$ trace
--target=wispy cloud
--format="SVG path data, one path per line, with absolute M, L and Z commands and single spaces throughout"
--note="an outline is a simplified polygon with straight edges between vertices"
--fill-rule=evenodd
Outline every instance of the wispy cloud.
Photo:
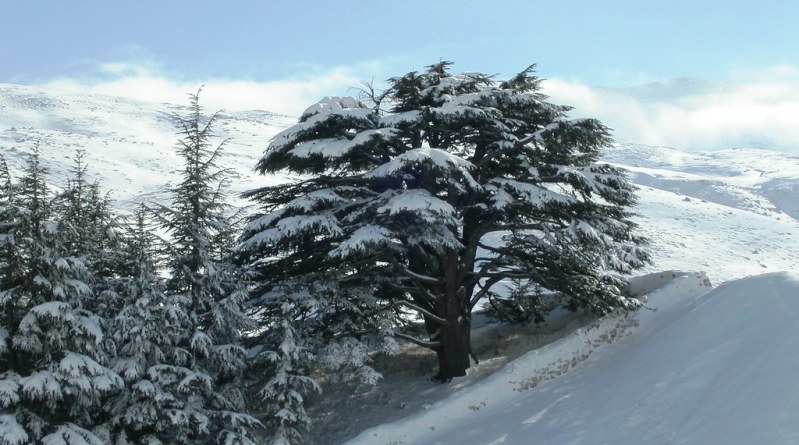
M 690 150 L 707 150 L 745 146 L 799 151 L 799 125 L 795 122 L 799 112 L 799 68 L 787 64 L 762 70 L 739 71 L 730 75 L 734 82 L 718 82 L 684 79 L 655 82 L 631 88 L 596 88 L 574 81 L 550 78 L 544 82 L 544 90 L 554 102 L 574 106 L 572 117 L 596 117 L 612 128 L 616 141 L 668 146 Z M 204 83 L 202 102 L 207 109 L 243 110 L 262 109 L 295 116 L 324 96 L 354 94 L 353 88 L 375 75 L 378 80 L 384 80 L 387 67 L 375 61 L 359 66 L 320 69 L 315 67 L 295 71 L 305 73 L 284 79 L 265 82 L 230 79 L 187 79 L 165 73 L 156 62 L 140 61 L 95 63 L 93 77 L 56 79 L 46 82 L 42 86 L 75 92 L 113 95 L 158 102 L 185 103 L 187 93 L 194 92 Z
M 691 150 L 729 148 L 744 146 L 774 148 L 791 151 L 799 151 L 799 127 L 795 118 L 799 115 L 799 69 L 789 66 L 781 66 L 758 71 L 743 72 L 732 76 L 737 82 L 714 82 L 691 79 L 681 79 L 651 83 L 637 87 L 620 89 L 602 89 L 556 79 L 545 81 L 544 88 L 554 102 L 575 106 L 570 115 L 596 117 L 612 128 L 617 141 L 669 146 Z
M 162 72 L 157 64 L 149 62 L 110 62 L 96 64 L 93 76 L 80 78 L 60 78 L 47 81 L 38 86 L 72 92 L 121 96 L 140 100 L 181 104 L 186 102 L 186 94 L 196 92 L 203 84 L 202 103 L 206 109 L 224 109 L 229 111 L 261 109 L 288 115 L 298 115 L 308 106 L 327 95 L 346 94 L 349 88 L 358 86 L 361 78 L 354 68 L 338 67 L 323 71 L 310 69 L 306 75 L 266 82 L 229 79 L 177 79 Z

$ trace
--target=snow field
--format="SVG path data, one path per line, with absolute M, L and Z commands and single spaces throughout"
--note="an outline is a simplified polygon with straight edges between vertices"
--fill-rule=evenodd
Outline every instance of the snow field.
M 528 353 L 488 379 L 404 420 L 367 430 L 346 445 L 397 445 L 448 444 L 469 445 L 545 443 L 550 444 L 723 444 L 794 444 L 799 438 L 799 380 L 795 371 L 799 358 L 799 277 L 779 272 L 729 282 L 710 292 L 706 281 L 699 273 L 677 278 L 648 297 L 646 304 L 650 309 L 636 313 L 637 326 L 630 322 L 616 342 L 606 343 L 601 339 L 618 328 L 619 315 L 606 317 L 594 327 L 582 330 L 539 350 Z M 592 351 L 569 372 L 528 388 L 518 384 L 541 375 L 543 370 L 557 368 L 568 357 L 583 357 L 588 350 Z M 592 350 L 584 347 L 599 342 Z
M 563 379 L 567 379 L 577 368 L 600 359 L 623 338 L 634 336 L 647 329 L 647 325 L 655 311 L 648 310 L 630 314 L 611 314 L 548 345 L 532 351 L 509 363 L 490 377 L 456 393 L 401 421 L 376 427 L 366 431 L 346 444 L 351 445 L 413 444 L 440 443 L 492 443 L 487 436 L 477 434 L 482 426 L 490 427 L 490 423 L 484 420 L 486 413 L 502 409 L 503 415 L 507 414 L 504 408 L 516 406 L 531 392 L 542 391 Z M 671 299 L 683 298 L 685 304 L 691 304 L 694 299 L 709 289 L 706 278 L 701 274 L 690 274 L 675 279 L 652 295 L 651 301 L 656 298 Z M 677 301 L 668 301 L 657 311 L 659 316 L 666 316 Z M 445 439 L 446 431 L 459 432 L 450 439 Z M 485 440 L 471 442 L 472 436 Z M 468 435 L 463 433 L 466 429 L 470 430 Z M 464 425 L 476 425 L 470 428 Z
M 648 187 L 641 187 L 639 191 L 640 203 L 634 210 L 640 216 L 634 219 L 640 226 L 640 233 L 651 240 L 650 248 L 653 256 L 653 265 L 649 267 L 650 271 L 668 269 L 705 271 L 713 283 L 717 284 L 734 279 L 774 271 L 791 271 L 799 261 L 799 222 L 786 215 L 779 219 L 707 202 Z
M 799 157 L 765 150 L 725 150 L 707 153 L 688 153 L 666 148 L 625 144 L 609 149 L 604 159 L 631 170 L 632 180 L 640 186 L 636 218 L 642 234 L 650 238 L 654 263 L 647 271 L 675 270 L 704 271 L 714 285 L 725 283 L 709 294 L 705 276 L 690 274 L 673 279 L 650 276 L 637 284 L 649 294 L 646 309 L 627 317 L 617 315 L 606 318 L 507 364 L 493 376 L 469 386 L 481 369 L 497 364 L 486 360 L 469 375 L 435 394 L 449 395 L 404 420 L 371 428 L 348 444 L 525 444 L 529 443 L 612 444 L 666 443 L 799 444 L 799 382 L 796 378 L 799 301 L 799 282 L 795 276 L 767 272 L 795 270 L 799 259 Z M 97 179 L 123 209 L 153 197 L 179 177 L 180 160 L 175 149 L 176 137 L 169 113 L 181 107 L 98 96 L 75 96 L 0 84 L 0 147 L 15 175 L 35 143 L 40 145 L 43 161 L 53 169 L 52 185 L 60 185 L 77 148 L 86 149 L 89 179 Z M 230 137 L 221 165 L 231 167 L 234 193 L 290 179 L 283 176 L 264 177 L 251 171 L 270 137 L 295 121 L 291 118 L 257 111 L 223 115 L 216 126 L 221 140 Z M 353 417 L 353 428 L 370 426 Z

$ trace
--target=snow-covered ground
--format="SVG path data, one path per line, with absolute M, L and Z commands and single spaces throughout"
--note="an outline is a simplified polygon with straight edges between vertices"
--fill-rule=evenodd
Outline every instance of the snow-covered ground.
M 761 273 L 794 269 L 799 260 L 799 156 L 765 150 L 742 149 L 697 153 L 690 153 L 668 148 L 626 144 L 616 146 L 606 152 L 605 159 L 630 170 L 633 182 L 639 185 L 639 206 L 635 209 L 642 232 L 652 240 L 651 247 L 655 261 L 650 270 L 676 269 L 706 272 L 714 284 Z
M 630 170 L 632 181 L 640 186 L 636 220 L 651 242 L 654 264 L 643 272 L 678 270 L 705 273 L 684 275 L 673 280 L 646 278 L 640 285 L 656 290 L 646 303 L 650 308 L 630 317 L 611 317 L 601 320 L 577 315 L 537 326 L 507 330 L 486 329 L 475 337 L 483 361 L 465 378 L 440 386 L 419 379 L 433 373 L 434 359 L 422 356 L 401 366 L 385 366 L 385 383 L 373 389 L 347 388 L 331 393 L 313 409 L 318 423 L 310 442 L 335 445 L 386 421 L 397 421 L 365 431 L 351 444 L 411 444 L 644 443 L 799 443 L 799 379 L 793 371 L 798 364 L 795 323 L 799 309 L 799 279 L 784 273 L 799 266 L 799 157 L 767 150 L 741 149 L 694 153 L 661 147 L 620 144 L 607 151 L 605 159 Z M 43 162 L 51 168 L 55 186 L 62 183 L 77 148 L 85 149 L 89 171 L 124 209 L 137 202 L 157 199 L 159 191 L 173 184 L 180 168 L 172 112 L 185 112 L 181 105 L 145 103 L 105 96 L 80 96 L 0 83 L 0 151 L 17 174 L 27 154 L 39 143 Z M 295 120 L 263 111 L 222 113 L 216 127 L 220 140 L 230 138 L 221 164 L 232 169 L 231 188 L 234 193 L 288 179 L 280 176 L 264 177 L 251 171 L 270 137 Z M 717 288 L 710 293 L 705 275 Z
M 14 173 L 24 164 L 27 155 L 37 143 L 42 153 L 42 164 L 51 170 L 53 186 L 62 185 L 77 149 L 85 149 L 90 178 L 99 180 L 104 191 L 110 192 L 120 207 L 129 207 L 138 201 L 156 199 L 161 191 L 176 184 L 182 164 L 175 147 L 178 137 L 174 113 L 185 115 L 188 111 L 184 104 L 151 103 L 107 96 L 66 94 L 24 86 L 0 84 L 0 150 Z M 253 169 L 269 138 L 297 119 L 260 110 L 246 112 L 221 113 L 214 128 L 218 144 L 226 140 L 220 165 L 231 167 L 231 190 L 237 192 L 268 184 L 271 180 L 255 173 Z M 218 110 L 204 110 L 211 113 Z
M 454 394 L 405 419 L 364 431 L 347 445 L 394 445 L 605 444 L 794 444 L 799 442 L 799 380 L 796 370 L 799 360 L 799 276 L 776 272 L 729 282 L 709 292 L 700 274 L 678 278 L 649 296 L 647 304 L 651 309 L 637 312 L 632 323 L 621 316 L 611 316 L 517 359 L 486 380 Z M 609 341 L 615 330 L 621 338 Z

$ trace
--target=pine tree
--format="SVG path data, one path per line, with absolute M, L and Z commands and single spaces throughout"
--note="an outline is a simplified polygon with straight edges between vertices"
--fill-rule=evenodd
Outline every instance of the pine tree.
M 9 169 L 4 157 L 0 154 L 0 309 L 0 355 L 1 360 L 10 349 L 10 333 L 8 329 L 16 319 L 13 299 L 8 291 L 14 288 L 23 274 L 20 266 L 21 260 L 19 256 L 19 251 L 14 234 L 18 222 L 15 189 Z M 0 360 L 0 366 L 8 364 Z
M 118 298 L 115 287 L 118 282 L 118 274 L 121 267 L 119 253 L 122 248 L 122 242 L 118 235 L 120 229 L 118 218 L 112 211 L 109 195 L 103 195 L 98 182 L 90 182 L 88 178 L 88 169 L 84 159 L 86 153 L 82 150 L 77 150 L 64 187 L 54 201 L 55 211 L 60 215 L 61 225 L 61 236 L 64 241 L 64 246 L 72 255 L 80 257 L 92 272 L 93 279 L 91 285 L 95 296 L 92 310 L 104 318 L 113 318 L 118 310 Z
M 11 350 L 11 341 L 19 320 L 16 308 L 17 304 L 14 300 L 11 292 L 18 284 L 24 275 L 21 263 L 20 252 L 15 234 L 18 223 L 17 213 L 19 210 L 17 205 L 15 189 L 9 169 L 4 157 L 0 154 L 0 369 L 13 369 L 16 365 Z M 0 408 L 8 405 L 12 396 L 0 395 Z
M 159 241 L 147 219 L 147 209 L 142 205 L 135 211 L 125 233 L 120 271 L 114 289 L 122 307 L 111 321 L 110 331 L 116 346 L 117 353 L 112 368 L 126 381 L 125 391 L 111 399 L 105 407 L 110 419 L 105 428 L 108 442 L 114 444 L 142 444 L 171 443 L 172 437 L 181 437 L 190 433 L 180 433 L 186 426 L 184 420 L 178 413 L 184 410 L 192 392 L 190 385 L 184 384 L 185 390 L 179 387 L 190 371 L 192 353 L 179 345 L 191 326 L 181 298 L 166 296 L 164 280 L 158 274 L 156 247 Z
M 484 299 L 507 296 L 504 284 L 516 280 L 519 289 L 544 289 L 557 295 L 559 306 L 588 308 L 602 314 L 615 308 L 634 309 L 638 302 L 623 296 L 624 281 L 620 275 L 643 265 L 648 260 L 627 210 L 635 203 L 634 189 L 619 168 L 597 162 L 601 149 L 611 143 L 608 129 L 594 119 L 567 120 L 568 107 L 548 103 L 531 68 L 501 83 L 481 73 L 450 74 L 448 62 L 440 62 L 422 72 L 391 79 L 389 90 L 360 98 L 326 98 L 304 112 L 297 124 L 274 137 L 256 168 L 263 173 L 283 171 L 306 176 L 293 184 L 259 189 L 248 194 L 263 205 L 264 213 L 252 219 L 244 231 L 240 248 L 241 261 L 249 264 L 257 284 L 250 303 L 264 308 L 264 325 L 270 325 L 269 315 L 287 306 L 295 309 L 294 321 L 329 345 L 346 339 L 367 348 L 390 343 L 387 337 L 401 338 L 435 350 L 439 360 L 439 381 L 463 375 L 470 366 L 471 311 Z M 424 322 L 427 338 L 416 337 L 404 327 L 415 317 Z
M 69 233 L 64 233 L 68 248 L 76 254 L 85 256 L 99 281 L 112 277 L 117 266 L 114 264 L 115 252 L 120 246 L 117 239 L 118 223 L 111 209 L 111 201 L 108 195 L 104 195 L 98 183 L 89 181 L 87 166 L 84 161 L 85 151 L 77 150 L 63 191 L 55 202 L 64 220 L 70 221 Z M 104 288 L 100 282 L 100 292 Z
M 109 359 L 101 318 L 92 311 L 94 295 L 91 285 L 93 277 L 83 258 L 74 254 L 69 247 L 70 220 L 63 215 L 55 213 L 46 179 L 46 170 L 40 165 L 38 148 L 30 157 L 20 184 L 13 184 L 7 179 L 3 200 L 3 222 L 6 245 L 0 299 L 2 303 L 4 340 L 0 349 L 0 362 L 6 365 L 0 373 L 0 444 L 46 443 L 81 444 L 102 444 L 95 430 L 100 422 L 97 413 L 108 395 L 118 390 L 122 384 L 120 377 L 106 366 Z
M 230 222 L 237 217 L 227 203 L 223 190 L 226 172 L 215 165 L 223 144 L 211 149 L 212 126 L 218 115 L 213 116 L 204 123 L 198 93 L 190 96 L 190 114 L 186 117 L 176 116 L 180 126 L 179 154 L 184 160 L 183 180 L 171 192 L 170 206 L 160 206 L 158 214 L 159 223 L 171 239 L 165 251 L 166 267 L 170 276 L 165 288 L 169 298 L 178 301 L 188 320 L 184 335 L 177 339 L 177 346 L 186 352 L 188 360 L 180 367 L 168 368 L 175 376 L 171 386 L 164 384 L 174 398 L 181 401 L 181 409 L 176 408 L 171 415 L 175 427 L 173 443 L 252 443 L 258 421 L 244 412 L 244 397 L 242 393 L 242 378 L 250 357 L 241 345 L 242 334 L 253 326 L 240 307 L 246 293 L 243 278 L 229 260 L 231 245 L 237 228 Z
M 260 375 L 269 376 L 257 394 L 256 405 L 262 410 L 265 425 L 272 434 L 268 443 L 272 445 L 296 445 L 302 443 L 303 434 L 310 426 L 311 421 L 305 410 L 305 396 L 310 393 L 319 393 L 321 389 L 315 380 L 307 376 L 314 357 L 302 344 L 290 320 L 284 320 L 270 332 L 273 341 L 266 343 L 272 345 L 272 349 L 265 349 L 256 355 L 254 370 Z

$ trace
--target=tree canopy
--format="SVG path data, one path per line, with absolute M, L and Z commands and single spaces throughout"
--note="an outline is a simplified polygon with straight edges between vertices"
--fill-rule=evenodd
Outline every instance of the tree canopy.
M 434 349 L 439 357 L 438 380 L 463 375 L 469 366 L 471 311 L 486 299 L 522 294 L 535 298 L 547 293 L 557 306 L 582 307 L 601 313 L 617 308 L 634 309 L 638 303 L 624 295 L 624 274 L 644 265 L 648 256 L 630 218 L 636 191 L 619 168 L 598 161 L 602 148 L 611 144 L 610 131 L 595 119 L 567 119 L 569 107 L 548 103 L 532 67 L 503 82 L 481 73 L 451 74 L 449 62 L 440 62 L 424 70 L 389 79 L 389 88 L 379 93 L 369 86 L 360 97 L 327 97 L 304 111 L 297 124 L 274 136 L 256 168 L 263 173 L 282 171 L 302 175 L 295 183 L 254 190 L 248 194 L 262 204 L 263 212 L 248 222 L 238 250 L 257 284 L 249 304 L 259 308 L 265 324 L 278 313 L 302 324 L 308 338 L 328 348 L 362 351 L 376 347 L 391 351 L 397 337 Z M 353 353 L 350 362 L 338 360 L 338 366 L 354 366 L 369 376 L 364 353 Z M 412 323 L 423 320 L 427 336 L 413 335 Z

